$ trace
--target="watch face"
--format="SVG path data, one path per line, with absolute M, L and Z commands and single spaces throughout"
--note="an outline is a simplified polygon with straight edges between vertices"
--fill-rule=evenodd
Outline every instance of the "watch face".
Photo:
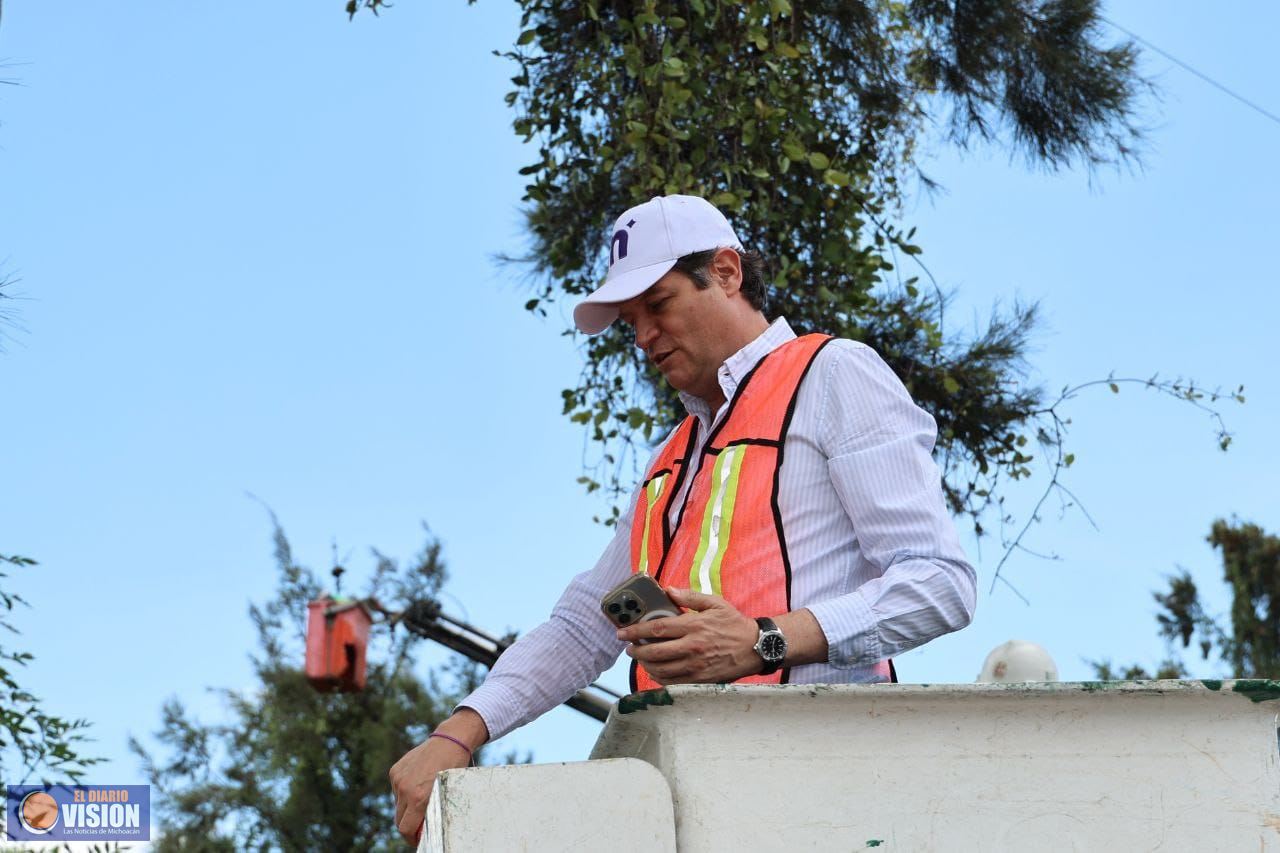
M 785 639 L 781 634 L 775 633 L 766 633 L 760 640 L 760 654 L 767 661 L 772 662 L 781 661 L 785 655 L 786 647 Z

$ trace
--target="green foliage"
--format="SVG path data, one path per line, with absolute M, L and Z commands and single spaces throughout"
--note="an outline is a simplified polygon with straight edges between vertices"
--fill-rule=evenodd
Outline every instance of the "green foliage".
M 302 670 L 307 603 L 322 591 L 315 573 L 297 564 L 279 524 L 275 527 L 275 559 L 279 575 L 278 593 L 271 601 L 249 608 L 259 638 L 259 651 L 252 658 L 257 684 L 249 691 L 217 689 L 228 710 L 228 722 L 213 725 L 197 722 L 176 698 L 165 703 L 158 738 L 168 755 L 155 759 L 135 740 L 130 747 L 143 759 L 149 779 L 159 794 L 162 837 L 153 845 L 157 851 L 202 850 L 367 851 L 404 849 L 394 826 L 394 803 L 386 776 L 391 765 L 450 713 L 457 700 L 477 682 L 477 671 L 470 665 L 456 665 L 442 675 L 422 680 L 411 669 L 412 636 L 375 626 L 370 648 L 366 689 L 355 693 L 318 693 L 307 683 Z M 389 608 L 401 609 L 410 602 L 436 597 L 446 577 L 439 541 L 431 536 L 421 554 L 405 568 L 380 553 L 365 597 L 373 597 Z
M 597 287 L 605 271 L 602 251 L 614 215 L 657 194 L 688 193 L 705 196 L 730 214 L 744 243 L 773 261 L 769 313 L 785 315 L 799 332 L 822 331 L 867 342 L 881 353 L 940 426 L 938 446 L 952 510 L 977 516 L 990 502 L 999 477 L 1023 478 L 1033 457 L 1024 445 L 1040 410 L 1040 392 L 1021 383 L 1024 352 L 1037 318 L 1035 306 L 1016 306 L 967 338 L 944 327 L 945 295 L 898 268 L 921 253 L 910 232 L 892 225 L 922 132 L 942 111 L 955 142 L 1006 135 L 1013 148 L 1050 167 L 1127 158 L 1136 135 L 1131 116 L 1138 87 L 1131 46 L 1099 46 L 1095 2 L 1007 0 L 979 3 L 750 0 L 645 0 L 638 2 L 522 0 L 523 31 L 507 55 L 519 66 L 508 101 L 516 108 L 515 131 L 538 148 L 538 159 L 524 168 L 532 262 L 541 283 L 525 307 L 542 315 L 555 300 L 574 299 Z M 585 484 L 620 492 L 629 480 L 623 463 L 669 430 L 680 412 L 674 396 L 620 328 L 586 340 L 587 365 L 577 387 L 564 391 L 564 413 L 585 426 L 602 451 Z
M 1153 673 L 1136 664 L 1120 669 L 1115 668 L 1109 660 L 1089 661 L 1094 670 L 1094 679 L 1102 681 L 1167 679 L 1179 679 L 1187 677 L 1189 673 L 1181 661 L 1171 658 L 1163 661 L 1159 664 Z
M 786 316 L 798 333 L 820 331 L 869 343 L 881 354 L 939 426 L 936 450 L 950 510 L 970 517 L 978 535 L 988 510 L 997 510 L 1006 560 L 1051 494 L 1077 504 L 1058 476 L 1076 459 L 1063 448 L 1069 420 L 1061 409 L 1085 382 L 1046 406 L 1041 390 L 1027 383 L 1024 357 L 1037 324 L 1037 306 L 1016 304 L 967 334 L 946 326 L 947 296 L 921 261 L 913 230 L 896 225 L 907 185 L 934 186 L 914 165 L 919 144 L 937 127 L 956 145 L 994 140 L 1046 169 L 1129 161 L 1139 140 L 1135 103 L 1148 84 L 1136 73 L 1133 44 L 1104 45 L 1097 0 L 902 0 L 590 0 L 569 4 L 546 0 L 516 0 L 523 12 L 521 30 L 505 55 L 518 67 L 505 101 L 515 109 L 514 131 L 539 152 L 523 169 L 530 250 L 515 260 L 530 263 L 536 284 L 525 309 L 545 317 L 552 302 L 576 301 L 603 281 L 612 217 L 658 194 L 689 193 L 706 197 L 729 213 L 743 242 L 772 262 L 767 313 Z M 615 327 L 583 342 L 587 363 L 576 387 L 562 391 L 563 414 L 584 428 L 597 451 L 578 482 L 612 497 L 611 524 L 639 463 L 682 415 L 676 395 L 633 345 L 625 329 Z M 1046 491 L 1017 534 L 1003 507 L 1002 485 L 1032 476 L 1034 463 L 1049 473 Z M 1151 386 L 1205 408 L 1193 383 L 1153 382 Z M 1231 439 L 1218 420 L 1223 449 Z
M 35 773 L 42 782 L 80 781 L 87 769 L 103 759 L 82 755 L 82 746 L 89 723 L 83 719 L 70 719 L 48 713 L 37 697 L 21 686 L 14 668 L 28 666 L 35 659 L 31 653 L 12 649 L 0 644 L 0 777 L 21 785 Z M 23 598 L 0 587 L 0 637 L 19 633 L 9 620 L 15 607 L 28 604 Z M 0 567 L 28 568 L 37 565 L 34 560 L 21 556 L 0 554 Z M 18 769 L 6 768 L 5 761 L 16 757 Z M 10 574 L 0 571 L 0 581 L 6 581 Z
M 1218 634 L 1216 623 L 1204 610 L 1199 600 L 1198 589 L 1189 572 L 1183 570 L 1168 579 L 1169 587 L 1166 592 L 1154 592 L 1153 597 L 1160 608 L 1156 616 L 1160 634 L 1172 649 L 1175 640 L 1185 649 L 1190 645 L 1194 637 L 1199 636 L 1199 646 L 1202 658 L 1208 658 Z
M 1168 579 L 1168 590 L 1152 594 L 1160 609 L 1156 616 L 1160 634 L 1168 645 L 1170 653 L 1160 670 L 1175 673 L 1155 677 L 1184 677 L 1189 673 L 1175 652 L 1175 643 L 1184 649 L 1196 642 L 1202 659 L 1207 660 L 1215 654 L 1235 678 L 1280 678 L 1280 537 L 1269 534 L 1252 523 L 1232 523 L 1219 519 L 1213 523 L 1208 541 L 1222 552 L 1224 580 L 1232 594 L 1229 631 L 1204 609 L 1196 583 L 1185 569 Z M 1093 662 L 1096 672 L 1111 672 L 1109 662 Z M 1139 665 L 1126 668 L 1125 673 L 1144 672 Z
M 380 9 L 388 7 L 392 5 L 384 0 L 348 0 L 345 6 L 345 10 L 351 20 L 362 8 L 370 10 L 375 16 L 379 14 Z
M 1224 658 L 1238 677 L 1280 678 L 1280 537 L 1265 533 L 1259 526 L 1249 523 L 1229 524 L 1223 520 L 1216 520 L 1207 540 L 1222 552 L 1225 581 L 1232 592 L 1231 633 L 1220 643 Z
M 1200 606 L 1196 585 L 1188 572 L 1183 568 L 1179 573 L 1168 578 L 1169 588 L 1166 592 L 1154 592 L 1153 597 L 1159 607 L 1156 617 L 1160 634 L 1166 643 L 1166 657 L 1151 672 L 1138 663 L 1119 668 L 1114 667 L 1109 659 L 1088 662 L 1094 670 L 1094 678 L 1101 681 L 1122 680 L 1177 679 L 1189 677 L 1190 673 L 1175 649 L 1174 642 L 1179 640 L 1183 649 L 1189 645 L 1194 635 L 1198 633 L 1207 638 L 1217 628 Z M 1201 645 L 1202 651 L 1207 658 L 1211 642 L 1206 638 Z

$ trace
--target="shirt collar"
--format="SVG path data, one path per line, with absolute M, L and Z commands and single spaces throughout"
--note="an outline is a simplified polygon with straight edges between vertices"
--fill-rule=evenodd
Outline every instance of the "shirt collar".
M 726 401 L 731 401 L 743 379 L 766 355 L 797 336 L 784 318 L 778 317 L 763 333 L 727 359 L 718 370 L 718 380 Z M 697 417 L 705 428 L 714 414 L 701 398 L 679 391 L 679 396 L 687 412 Z

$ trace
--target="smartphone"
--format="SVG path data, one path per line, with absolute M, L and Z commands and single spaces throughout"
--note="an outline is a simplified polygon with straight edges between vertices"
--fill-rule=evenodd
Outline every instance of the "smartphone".
M 679 615 L 681 611 L 656 581 L 646 574 L 634 574 L 603 597 L 601 603 L 603 614 L 618 628 L 655 619 Z M 650 641 L 644 639 L 637 641 L 642 644 Z

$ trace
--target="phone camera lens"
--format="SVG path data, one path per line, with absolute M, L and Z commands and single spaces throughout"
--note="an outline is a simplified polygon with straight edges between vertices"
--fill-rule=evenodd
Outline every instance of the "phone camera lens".
M 608 605 L 608 612 L 612 614 L 618 614 L 621 610 L 621 606 L 617 602 L 613 602 Z
M 618 615 L 618 621 L 623 624 L 628 624 L 631 620 L 631 615 L 627 613 L 622 613 Z
M 628 611 L 639 611 L 639 606 L 635 599 L 629 598 L 625 600 L 624 605 Z

